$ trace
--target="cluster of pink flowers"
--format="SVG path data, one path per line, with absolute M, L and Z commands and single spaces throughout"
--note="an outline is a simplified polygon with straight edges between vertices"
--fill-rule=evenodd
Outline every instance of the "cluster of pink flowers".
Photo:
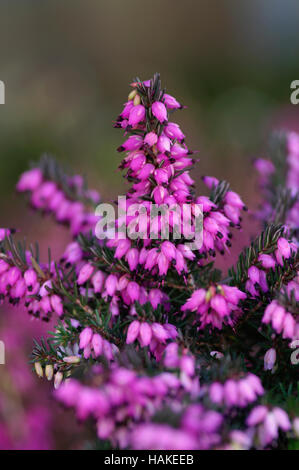
M 96 357 L 103 356 L 109 361 L 114 360 L 115 356 L 119 351 L 116 345 L 103 338 L 100 334 L 93 332 L 92 328 L 88 327 L 85 327 L 80 334 L 79 348 L 83 350 L 83 356 L 86 360 L 91 356 Z
M 268 305 L 262 318 L 262 322 L 266 324 L 270 324 L 277 334 L 282 335 L 283 338 L 288 339 L 294 340 L 299 339 L 299 322 L 294 314 L 287 311 L 285 307 L 281 305 L 277 300 L 272 300 L 272 302 Z M 296 284 L 296 291 L 295 289 L 292 291 L 296 292 L 296 301 L 299 302 L 298 289 L 298 284 Z
M 130 324 L 128 328 L 126 341 L 128 345 L 132 343 L 137 339 L 141 347 L 145 347 L 148 346 L 150 351 L 154 355 L 157 360 L 161 358 L 164 352 L 166 346 L 165 344 L 167 340 L 175 340 L 178 334 L 175 326 L 169 323 L 161 324 L 157 322 L 154 322 L 151 324 L 146 321 L 141 322 L 137 320 L 133 320 Z
M 25 304 L 29 313 L 36 317 L 40 317 L 45 320 L 48 320 L 51 314 L 54 313 L 61 317 L 63 313 L 63 306 L 61 297 L 53 293 L 50 293 L 52 285 L 52 279 L 44 280 L 37 273 L 33 266 L 31 253 L 27 252 L 26 265 L 20 268 L 12 264 L 9 259 L 0 259 L 0 299 L 6 298 L 14 305 L 19 304 L 22 300 Z M 51 265 L 51 272 L 48 272 L 46 266 L 40 266 L 46 271 L 43 274 L 49 278 L 54 278 L 54 265 Z
M 97 420 L 97 433 L 99 438 L 104 439 L 109 438 L 113 444 L 123 448 L 128 447 L 130 434 L 136 423 L 148 420 L 169 396 L 176 396 L 177 407 L 180 407 L 179 397 L 182 387 L 179 379 L 173 374 L 165 372 L 153 377 L 140 376 L 134 371 L 120 367 L 114 367 L 106 377 L 104 370 L 98 366 L 98 378 L 103 380 L 98 388 L 81 385 L 78 381 L 71 379 L 62 384 L 56 392 L 56 398 L 66 406 L 75 408 L 78 419 L 84 420 L 91 416 Z
M 212 402 L 218 405 L 224 404 L 228 407 L 234 407 L 234 406 L 242 408 L 255 401 L 261 395 L 263 395 L 264 391 L 260 379 L 254 374 L 250 373 L 243 378 L 237 380 L 233 379 L 227 379 L 223 385 L 219 382 L 214 382 L 209 388 L 209 397 Z
M 172 265 L 179 274 L 188 272 L 187 260 L 205 257 L 209 254 L 215 257 L 215 249 L 222 253 L 230 246 L 230 227 L 240 225 L 240 211 L 246 208 L 240 197 L 232 191 L 227 191 L 223 199 L 218 205 L 205 196 L 195 198 L 193 188 L 194 182 L 189 174 L 189 169 L 195 161 L 190 157 L 192 153 L 185 143 L 185 136 L 178 124 L 169 121 L 169 111 L 182 108 L 175 98 L 162 92 L 157 96 L 148 99 L 151 81 L 132 83 L 133 89 L 125 106 L 117 121 L 116 126 L 137 134 L 130 135 L 118 150 L 129 152 L 119 167 L 127 169 L 126 178 L 134 183 L 127 195 L 126 204 L 123 208 L 126 216 L 119 218 L 116 224 L 120 228 L 124 223 L 128 232 L 132 226 L 138 229 L 143 246 L 127 238 L 116 238 L 108 241 L 107 245 L 116 249 L 115 256 L 118 260 L 124 257 L 133 271 L 143 268 L 150 271 L 152 275 L 165 276 Z M 178 232 L 185 237 L 195 236 L 195 219 L 198 215 L 199 205 L 202 207 L 204 239 L 194 239 L 195 252 L 191 251 L 188 243 L 183 240 L 176 240 L 174 235 Z M 150 217 L 152 204 L 163 205 L 163 212 Z M 153 238 L 161 238 L 167 228 L 173 241 L 158 242 Z M 205 177 L 208 187 L 215 189 L 219 183 L 217 179 Z M 136 204 L 141 204 L 145 213 L 136 215 Z
M 267 273 L 271 270 L 275 270 L 276 265 L 283 266 L 285 260 L 289 259 L 293 253 L 297 251 L 295 244 L 290 242 L 284 237 L 280 237 L 277 242 L 277 248 L 273 253 L 269 254 L 265 254 L 263 253 L 259 255 L 256 264 L 251 266 L 248 270 L 248 279 L 246 283 L 246 289 L 252 296 L 256 297 L 260 297 L 260 292 L 265 293 L 269 290 L 267 279 Z
M 279 428 L 288 433 L 291 428 L 288 416 L 276 407 L 271 412 L 271 394 L 264 396 L 263 376 L 269 381 L 281 346 L 274 335 L 262 335 L 263 346 L 256 345 L 256 339 L 262 331 L 261 323 L 271 323 L 274 330 L 288 340 L 298 337 L 298 324 L 295 315 L 299 297 L 297 271 L 295 233 L 277 223 L 270 226 L 240 255 L 236 268 L 232 267 L 224 280 L 209 258 L 230 248 L 232 236 L 231 229 L 241 227 L 243 210 L 247 208 L 238 194 L 230 190 L 228 183 L 206 175 L 203 180 L 210 192 L 210 196 L 196 196 L 189 171 L 194 162 L 183 132 L 170 118 L 171 112 L 183 107 L 176 99 L 161 89 L 159 75 L 151 80 L 134 82 L 127 101 L 115 125 L 125 131 L 126 140 L 117 150 L 127 153 L 120 166 L 131 186 L 124 198 L 119 199 L 118 219 L 107 225 L 110 236 L 102 238 L 94 227 L 97 220 L 92 211 L 99 198 L 97 193 L 86 190 L 79 176 L 70 178 L 53 169 L 53 164 L 46 160 L 38 167 L 23 174 L 17 186 L 19 191 L 29 191 L 32 207 L 54 214 L 56 220 L 70 226 L 73 237 L 58 263 L 40 264 L 31 252 L 20 249 L 9 236 L 10 231 L 0 231 L 0 295 L 15 304 L 22 300 L 33 315 L 48 319 L 53 311 L 58 315 L 58 323 L 54 328 L 54 341 L 38 343 L 32 353 L 35 372 L 40 377 L 54 378 L 55 397 L 66 406 L 74 408 L 80 422 L 92 418 L 96 421 L 98 438 L 121 448 L 148 449 L 207 449 L 267 447 L 277 440 Z M 274 170 L 269 162 L 259 160 L 256 164 L 261 170 L 267 185 Z M 291 155 L 299 155 L 294 135 L 289 143 Z M 197 237 L 197 217 L 202 214 L 202 236 Z M 260 405 L 261 396 L 270 406 L 256 408 L 247 416 L 251 407 Z M 77 367 L 81 368 L 80 381 L 70 378 Z M 297 180 L 289 175 L 288 184 L 292 192 Z M 285 371 L 279 370 L 280 378 L 285 386 Z M 288 158 L 293 172 L 297 159 Z M 166 412 L 168 418 L 161 425 L 161 415 Z M 153 214 L 153 204 L 162 209 Z
M 239 301 L 246 298 L 246 294 L 235 287 L 217 284 L 216 286 L 212 285 L 208 290 L 204 289 L 200 289 L 196 290 L 182 307 L 183 312 L 189 311 L 194 312 L 199 316 L 194 320 L 200 324 L 199 328 L 203 328 L 208 325 L 220 329 L 222 328 L 223 322 L 232 325 L 234 320 L 242 313 L 238 307 Z
M 94 190 L 84 190 L 84 182 L 81 176 L 76 175 L 66 181 L 67 189 L 63 186 L 63 181 L 55 181 L 47 176 L 48 170 L 47 165 L 48 161 L 45 158 L 44 165 L 39 168 L 34 168 L 23 173 L 17 185 L 18 192 L 30 192 L 30 202 L 33 207 L 46 213 L 53 214 L 57 222 L 69 225 L 71 232 L 74 236 L 81 232 L 87 231 L 93 228 L 97 219 L 94 214 L 93 205 L 99 203 L 99 194 Z M 87 203 L 92 207 L 89 211 L 86 207 Z
M 240 226 L 242 221 L 241 212 L 243 210 L 247 210 L 246 206 L 239 195 L 235 192 L 230 190 L 225 193 L 221 206 L 225 216 L 229 219 L 230 226 Z M 217 178 L 209 176 L 204 176 L 202 179 L 208 188 L 213 189 L 217 188 L 220 182 Z M 222 222 L 224 223 L 225 218 Z
M 246 421 L 248 426 L 254 429 L 257 436 L 258 441 L 261 448 L 265 447 L 270 444 L 274 440 L 278 438 L 278 434 L 279 428 L 285 432 L 289 431 L 291 428 L 291 424 L 288 416 L 286 412 L 282 409 L 278 407 L 274 407 L 271 411 L 266 406 L 258 405 L 252 409 Z
M 119 316 L 119 304 L 123 303 L 127 306 L 131 306 L 131 314 L 135 315 L 134 304 L 137 300 L 142 305 L 149 302 L 155 310 L 160 303 L 166 308 L 169 301 L 168 295 L 157 288 L 146 288 L 130 278 L 130 274 L 121 274 L 116 272 L 109 274 L 97 269 L 90 263 L 82 262 L 76 265 L 78 273 L 77 276 L 77 282 L 79 286 L 84 286 L 88 281 L 92 285 L 88 290 L 89 295 L 101 295 L 102 298 L 109 302 L 110 306 L 110 310 L 113 316 Z
M 177 429 L 167 425 L 151 423 L 138 425 L 133 431 L 130 437 L 130 443 L 133 449 L 173 450 L 178 450 L 182 449 L 187 450 L 204 450 L 216 447 L 221 441 L 220 430 L 223 422 L 223 418 L 221 414 L 213 410 L 206 410 L 201 404 L 195 404 L 189 406 L 183 414 L 180 423 L 180 427 Z

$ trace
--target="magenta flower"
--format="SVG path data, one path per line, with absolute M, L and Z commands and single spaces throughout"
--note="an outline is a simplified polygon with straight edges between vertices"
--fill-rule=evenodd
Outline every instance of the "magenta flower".
M 154 116 L 163 124 L 166 122 L 167 122 L 167 111 L 165 105 L 161 102 L 158 101 L 154 102 L 151 109 Z

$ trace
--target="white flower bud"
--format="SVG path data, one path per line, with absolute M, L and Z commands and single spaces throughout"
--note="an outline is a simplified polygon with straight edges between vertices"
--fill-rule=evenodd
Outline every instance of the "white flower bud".
M 52 380 L 54 372 L 53 366 L 48 364 L 47 366 L 46 364 L 45 370 L 45 374 L 48 381 Z
M 80 357 L 76 356 L 68 356 L 63 358 L 64 362 L 68 363 L 69 364 L 76 364 L 80 362 Z
M 61 383 L 63 379 L 63 374 L 61 372 L 57 372 L 54 377 L 54 388 L 57 389 L 58 389 L 61 384 Z
M 34 365 L 35 371 L 38 377 L 42 378 L 43 376 L 43 369 L 40 363 L 38 362 L 34 363 Z

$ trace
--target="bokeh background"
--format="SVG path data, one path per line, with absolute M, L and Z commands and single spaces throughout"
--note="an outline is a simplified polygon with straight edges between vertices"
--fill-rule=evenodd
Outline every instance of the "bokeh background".
M 229 180 L 250 208 L 254 209 L 258 202 L 252 160 L 255 156 L 263 156 L 271 130 L 275 128 L 299 129 L 299 106 L 290 104 L 290 82 L 299 78 L 298 56 L 299 48 L 299 4 L 297 0 L 229 0 L 213 2 L 204 0 L 68 0 L 1 0 L 0 5 L 0 79 L 6 84 L 6 104 L 0 106 L 0 226 L 16 226 L 29 241 L 40 239 L 42 251 L 54 243 L 54 254 L 60 255 L 67 240 L 66 233 L 27 209 L 25 203 L 13 190 L 19 174 L 44 151 L 52 153 L 65 165 L 86 175 L 91 186 L 99 189 L 104 199 L 112 199 L 126 190 L 120 173 L 115 171 L 120 158 L 115 149 L 122 141 L 121 131 L 113 129 L 112 124 L 128 94 L 128 85 L 136 75 L 146 80 L 158 70 L 166 89 L 189 108 L 175 117 L 187 135 L 191 148 L 199 150 L 200 163 L 194 174 L 201 191 L 200 175 L 206 174 Z M 31 448 L 71 448 L 84 446 L 87 436 L 69 414 L 64 414 L 52 403 L 48 384 L 42 384 L 32 377 L 26 362 L 31 346 L 31 335 L 39 336 L 42 327 L 29 323 L 26 314 L 2 306 L 0 313 L 0 339 L 5 337 L 10 345 L 6 366 L 0 366 L 0 447 Z M 248 233 L 245 229 L 234 245 L 239 248 L 247 241 Z M 253 234 L 257 227 L 250 216 L 244 224 Z M 38 413 L 42 413 L 45 425 L 41 426 Z M 12 423 L 27 423 L 24 429 Z M 48 430 L 43 435 L 38 427 Z M 236 257 L 236 249 L 229 261 Z M 40 439 L 31 438 L 39 433 Z M 15 365 L 17 355 L 20 363 Z

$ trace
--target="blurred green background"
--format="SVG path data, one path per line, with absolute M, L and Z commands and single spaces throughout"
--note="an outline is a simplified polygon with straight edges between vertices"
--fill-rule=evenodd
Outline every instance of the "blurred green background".
M 14 194 L 14 186 L 20 172 L 27 168 L 28 161 L 36 160 L 43 151 L 51 152 L 77 172 L 85 172 L 91 185 L 99 188 L 104 198 L 111 198 L 124 192 L 124 184 L 120 173 L 115 171 L 120 159 L 115 150 L 122 140 L 121 132 L 112 128 L 112 122 L 118 114 L 129 90 L 128 85 L 135 75 L 147 80 L 156 70 L 161 73 L 162 81 L 169 91 L 189 108 L 175 116 L 187 134 L 191 148 L 198 149 L 201 161 L 194 175 L 199 180 L 199 174 L 210 174 L 229 180 L 250 207 L 255 204 L 254 173 L 251 167 L 251 158 L 261 154 L 270 131 L 274 127 L 299 128 L 299 106 L 290 105 L 290 82 L 299 78 L 298 62 L 299 36 L 298 32 L 299 2 L 295 0 L 253 0 L 249 2 L 237 0 L 214 1 L 140 0 L 22 0 L 1 0 L 0 5 L 0 78 L 6 84 L 6 104 L 0 107 L 0 205 L 2 226 L 20 226 L 28 233 L 33 225 L 35 235 L 49 230 L 47 223 L 40 224 L 32 213 L 24 219 L 24 201 Z

